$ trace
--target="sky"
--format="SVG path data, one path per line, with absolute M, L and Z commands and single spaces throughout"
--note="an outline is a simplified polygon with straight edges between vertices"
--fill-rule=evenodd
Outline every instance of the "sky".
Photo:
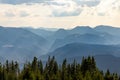
M 0 0 L 0 24 L 1 26 L 12 27 L 32 27 L 37 28 L 41 27 L 50 28 L 72 28 L 76 26 L 89 26 L 94 27 L 98 25 L 108 25 L 116 27 L 120 27 L 120 0 Z

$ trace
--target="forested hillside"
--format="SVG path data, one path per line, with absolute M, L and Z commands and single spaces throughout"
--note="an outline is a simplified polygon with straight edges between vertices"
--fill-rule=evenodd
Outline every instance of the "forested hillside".
M 83 57 L 82 60 L 81 64 L 77 63 L 75 59 L 72 63 L 68 63 L 66 59 L 63 60 L 62 64 L 58 64 L 57 61 L 56 62 L 54 55 L 51 59 L 51 57 L 48 58 L 48 60 L 45 65 L 43 64 L 41 60 L 38 60 L 35 56 L 32 62 L 27 62 L 25 63 L 23 68 L 21 69 L 20 70 L 19 65 L 18 63 L 13 61 L 11 62 L 10 62 L 7 60 L 5 64 L 0 64 L 0 80 L 120 80 L 120 78 L 118 74 L 114 73 L 110 73 L 108 69 L 106 72 L 101 71 L 97 68 L 96 63 L 94 57 L 89 57 L 91 56 L 85 57 Z
M 74 28 L 70 29 L 63 29 L 61 28 L 53 30 L 49 29 L 39 28 L 36 29 L 32 28 L 24 28 L 4 27 L 0 26 L 0 61 L 1 63 L 5 63 L 6 60 L 11 61 L 11 60 L 18 61 L 21 69 L 21 65 L 27 61 L 32 61 L 32 58 L 35 56 L 42 60 L 44 64 L 47 60 L 48 56 L 55 56 L 58 64 L 61 64 L 64 58 L 66 58 L 68 63 L 72 63 L 72 62 L 75 58 L 77 62 L 80 63 L 82 59 L 82 56 L 94 56 L 96 60 L 97 64 L 96 64 L 100 71 L 101 70 L 106 71 L 108 68 L 113 74 L 114 72 L 120 74 L 120 63 L 119 65 L 120 59 L 120 35 L 119 37 L 120 32 L 120 28 L 118 28 L 110 26 L 105 26 L 101 25 L 99 26 L 94 27 L 96 28 L 92 28 L 88 26 L 78 26 Z

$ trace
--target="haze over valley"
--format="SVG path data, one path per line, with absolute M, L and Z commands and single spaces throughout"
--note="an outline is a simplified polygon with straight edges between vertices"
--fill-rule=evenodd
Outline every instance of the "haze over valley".
M 80 62 L 82 57 L 92 55 L 90 56 L 95 56 L 97 64 L 97 65 L 100 69 L 105 70 L 109 68 L 113 72 L 120 72 L 120 68 L 116 66 L 120 66 L 118 63 L 119 63 L 120 59 L 120 28 L 118 28 L 110 26 L 99 25 L 94 28 L 92 28 L 88 26 L 76 26 L 75 28 L 71 29 L 50 29 L 36 28 L 38 29 L 30 28 L 24 28 L 4 27 L 0 26 L 0 37 L 1 35 L 0 44 L 0 61 L 3 62 L 6 60 L 15 60 L 21 62 L 19 63 L 24 63 L 25 61 L 30 60 L 35 56 L 36 56 L 44 61 L 46 61 L 49 55 L 50 56 L 55 56 L 59 63 L 65 58 L 70 62 L 75 59 L 79 62 Z M 101 67 L 101 61 L 102 63 L 104 59 L 105 61 Z M 108 63 L 110 59 L 112 63 Z

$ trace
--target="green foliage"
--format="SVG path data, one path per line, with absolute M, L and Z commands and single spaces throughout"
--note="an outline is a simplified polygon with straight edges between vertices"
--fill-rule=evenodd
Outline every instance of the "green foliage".
M 92 57 L 88 56 L 87 58 L 83 57 L 81 64 L 77 63 L 75 59 L 72 63 L 69 63 L 68 65 L 67 60 L 68 59 L 64 59 L 62 64 L 58 66 L 57 60 L 56 62 L 54 55 L 52 58 L 49 55 L 48 61 L 47 61 L 45 66 L 43 66 L 43 64 L 41 60 L 38 60 L 35 56 L 32 62 L 25 63 L 23 68 L 21 71 L 19 68 L 19 64 L 16 62 L 12 61 L 10 62 L 7 60 L 5 64 L 2 65 L 0 62 L 0 80 L 120 80 L 120 78 L 118 74 L 116 73 L 111 74 L 109 70 L 106 71 L 106 73 L 103 73 L 103 71 L 101 71 L 96 67 L 96 63 L 94 57 Z

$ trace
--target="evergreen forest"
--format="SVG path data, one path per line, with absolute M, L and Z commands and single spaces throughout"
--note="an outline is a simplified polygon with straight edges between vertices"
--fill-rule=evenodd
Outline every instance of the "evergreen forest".
M 26 62 L 22 68 L 22 70 L 19 66 L 19 63 L 15 61 L 16 62 L 12 61 L 8 61 L 8 59 L 4 64 L 0 64 L 0 80 L 120 80 L 120 78 L 118 74 L 116 73 L 110 73 L 110 71 L 109 70 L 103 71 L 99 70 L 96 65 L 96 63 L 94 57 L 88 56 L 89 57 L 84 57 L 82 58 L 82 62 L 76 62 L 76 60 L 75 59 L 72 63 L 68 63 L 67 60 L 68 59 L 64 59 L 62 63 L 60 64 L 56 63 L 58 62 L 56 61 L 54 56 L 52 57 L 49 56 L 47 62 L 43 64 L 43 62 L 42 61 L 37 59 L 37 57 L 34 57 L 32 61 L 30 62 Z

